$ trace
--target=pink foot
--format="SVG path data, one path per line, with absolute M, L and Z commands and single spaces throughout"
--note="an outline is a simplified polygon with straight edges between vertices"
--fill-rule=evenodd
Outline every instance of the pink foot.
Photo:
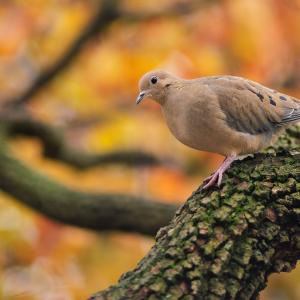
M 208 189 L 210 187 L 215 185 L 217 181 L 217 184 L 219 187 L 222 181 L 223 173 L 218 170 L 214 173 L 214 174 L 205 179 L 204 182 L 207 182 L 206 185 L 203 186 L 203 189 Z
M 229 168 L 232 163 L 236 158 L 236 156 L 227 156 L 221 165 L 216 171 L 213 175 L 209 176 L 204 182 L 208 182 L 203 186 L 203 189 L 207 189 L 212 186 L 214 186 L 217 182 L 217 186 L 220 186 L 221 184 L 224 172 Z

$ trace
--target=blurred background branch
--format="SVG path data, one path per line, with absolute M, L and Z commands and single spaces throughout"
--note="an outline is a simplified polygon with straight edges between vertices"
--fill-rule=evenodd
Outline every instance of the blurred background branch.
M 197 11 L 201 8 L 204 8 L 205 5 L 210 5 L 219 0 L 189 0 L 191 1 L 176 2 L 171 4 L 167 7 L 162 8 L 158 5 L 156 10 L 150 11 L 144 11 L 134 12 L 127 10 L 120 10 L 120 18 L 125 21 L 136 22 L 140 22 L 147 21 L 159 18 L 174 18 L 187 15 Z
M 68 49 L 64 53 L 52 66 L 38 74 L 30 86 L 19 96 L 13 99 L 9 99 L 6 103 L 10 106 L 21 105 L 29 102 L 36 93 L 47 84 L 59 73 L 67 67 L 78 54 L 82 48 L 89 39 L 97 34 L 101 33 L 115 20 L 119 17 L 117 9 L 118 0 L 103 0 L 101 4 L 96 11 L 94 16 L 88 24 L 78 36 Z
M 6 101 L 9 106 L 14 106 L 24 104 L 30 101 L 35 94 L 52 80 L 56 76 L 65 69 L 80 52 L 85 45 L 91 38 L 104 32 L 111 24 L 113 22 L 119 19 L 123 19 L 126 21 L 136 22 L 145 21 L 157 18 L 166 17 L 176 17 L 179 15 L 185 15 L 195 11 L 204 5 L 213 2 L 205 0 L 197 1 L 188 1 L 188 3 L 177 3 L 166 9 L 150 12 L 144 12 L 132 13 L 132 12 L 120 9 L 120 0 L 103 0 L 101 4 L 99 4 L 95 13 L 91 20 L 70 46 L 58 60 L 49 68 L 36 75 L 36 77 L 30 85 L 21 95 Z
M 150 12 L 144 12 L 134 13 L 120 9 L 119 0 L 110 1 L 104 0 L 98 6 L 97 10 L 91 20 L 71 45 L 57 61 L 52 66 L 38 74 L 29 87 L 19 96 L 5 101 L 6 107 L 2 106 L 4 109 L 2 113 L 2 121 L 7 123 L 9 118 L 10 135 L 22 135 L 33 136 L 40 139 L 44 147 L 44 155 L 49 158 L 58 160 L 80 169 L 85 169 L 99 165 L 112 164 L 123 164 L 129 166 L 137 166 L 142 165 L 155 166 L 164 163 L 170 167 L 175 167 L 175 163 L 167 162 L 155 157 L 150 154 L 137 151 L 117 151 L 105 154 L 96 155 L 84 153 L 73 149 L 67 145 L 65 138 L 60 130 L 41 122 L 35 121 L 29 117 L 23 118 L 14 118 L 15 112 L 15 106 L 25 105 L 46 85 L 69 65 L 78 54 L 87 42 L 96 35 L 103 33 L 112 22 L 120 18 L 132 21 L 144 21 L 156 18 L 183 15 L 193 12 L 201 6 L 209 2 L 205 0 L 201 1 L 190 1 L 187 3 L 176 3 L 167 9 Z
M 155 234 L 158 229 L 169 221 L 174 213 L 177 206 L 170 204 L 166 204 L 139 197 L 121 194 L 98 194 L 86 193 L 69 189 L 61 184 L 49 179 L 28 167 L 10 155 L 6 146 L 3 132 L 4 128 L 1 128 L 2 132 L 0 146 L 0 188 L 28 206 L 53 219 L 67 224 L 95 230 L 117 230 L 133 232 L 150 235 Z
M 119 164 L 129 166 L 155 166 L 163 164 L 164 162 L 153 155 L 139 151 L 121 151 L 121 150 L 104 154 L 89 154 L 73 148 L 68 144 L 64 135 L 62 129 L 56 128 L 48 124 L 34 120 L 29 116 L 23 116 L 17 115 L 14 117 L 11 112 L 4 114 L 0 114 L 2 124 L 6 127 L 8 135 L 12 137 L 18 135 L 28 136 L 38 138 L 42 143 L 44 148 L 43 152 L 44 156 L 62 162 L 79 169 L 83 169 L 110 164 Z

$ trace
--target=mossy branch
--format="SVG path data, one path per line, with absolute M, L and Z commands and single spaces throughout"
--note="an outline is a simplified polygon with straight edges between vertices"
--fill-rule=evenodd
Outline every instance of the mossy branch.
M 269 149 L 266 153 L 234 163 L 231 169 L 227 172 L 222 186 L 208 191 L 200 190 L 194 193 L 178 211 L 170 224 L 159 231 L 156 237 L 156 244 L 134 270 L 123 275 L 117 284 L 92 296 L 89 300 L 148 299 L 179 299 L 183 300 L 202 299 L 256 299 L 260 291 L 265 288 L 268 277 L 271 273 L 292 270 L 300 256 L 300 148 L 295 138 L 300 129 L 291 129 L 292 135 L 283 136 L 275 148 Z
M 54 181 L 39 173 L 15 158 L 10 154 L 7 148 L 4 127 L 0 127 L 0 188 L 5 192 L 15 197 L 19 201 L 47 216 L 55 220 L 68 224 L 96 230 L 114 230 L 129 231 L 144 234 L 154 235 L 158 229 L 168 223 L 175 211 L 177 206 L 130 195 L 122 194 L 88 193 L 83 192 L 72 189 Z

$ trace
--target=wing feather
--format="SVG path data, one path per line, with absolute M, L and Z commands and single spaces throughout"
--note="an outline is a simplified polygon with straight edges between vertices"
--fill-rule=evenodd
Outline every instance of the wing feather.
M 255 82 L 238 77 L 230 76 L 220 76 L 218 77 L 208 77 L 201 79 L 202 83 L 208 85 L 211 90 L 215 93 L 218 99 L 220 107 L 224 114 L 226 123 L 235 130 L 253 135 L 260 134 L 270 134 L 275 132 L 283 126 L 287 126 L 300 120 L 300 102 L 289 96 L 270 89 Z

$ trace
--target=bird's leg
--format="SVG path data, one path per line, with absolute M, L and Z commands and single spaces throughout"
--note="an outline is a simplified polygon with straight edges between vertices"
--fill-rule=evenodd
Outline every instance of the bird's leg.
M 219 187 L 222 181 L 223 175 L 223 174 L 230 166 L 232 163 L 236 158 L 236 156 L 232 156 L 234 155 L 226 157 L 221 165 L 216 171 L 213 175 L 209 176 L 204 182 L 207 182 L 203 189 L 206 189 L 210 187 L 215 185 L 217 182 L 217 184 Z

